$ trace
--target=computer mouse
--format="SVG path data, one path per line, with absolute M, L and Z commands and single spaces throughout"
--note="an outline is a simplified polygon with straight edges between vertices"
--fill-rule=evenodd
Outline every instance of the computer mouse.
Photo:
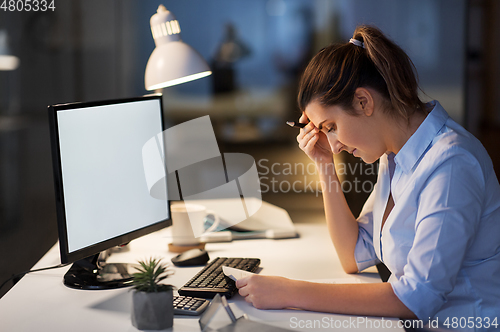
M 209 260 L 209 256 L 206 250 L 200 249 L 192 249 L 184 252 L 178 255 L 171 259 L 172 263 L 176 266 L 194 266 L 205 265 Z

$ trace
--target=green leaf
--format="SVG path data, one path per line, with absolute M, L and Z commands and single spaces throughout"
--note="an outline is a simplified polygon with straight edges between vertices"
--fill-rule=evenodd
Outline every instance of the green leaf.
M 168 269 L 168 265 L 162 263 L 160 259 L 155 258 L 151 258 L 148 260 L 138 262 L 141 267 L 136 267 L 137 272 L 133 274 L 133 288 L 138 291 L 149 292 L 159 292 L 171 290 L 174 286 L 159 283 L 165 279 L 171 274 Z

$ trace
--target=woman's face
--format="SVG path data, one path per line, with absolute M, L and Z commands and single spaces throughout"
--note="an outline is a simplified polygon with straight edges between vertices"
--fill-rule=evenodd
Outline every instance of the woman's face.
M 387 150 L 378 126 L 374 117 L 366 115 L 361 108 L 358 110 L 359 116 L 351 115 L 338 106 L 322 106 L 318 101 L 312 101 L 306 108 L 304 112 L 308 118 L 327 138 L 333 154 L 337 154 L 344 150 L 358 157 L 362 158 L 365 163 L 372 163 L 379 159 Z

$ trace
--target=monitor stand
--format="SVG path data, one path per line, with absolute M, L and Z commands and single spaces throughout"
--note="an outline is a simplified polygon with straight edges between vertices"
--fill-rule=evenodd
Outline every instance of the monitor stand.
M 103 263 L 98 260 L 99 254 L 97 254 L 75 262 L 64 276 L 64 284 L 71 288 L 89 290 L 113 289 L 118 288 L 127 287 L 132 285 L 132 276 L 130 272 L 132 269 L 132 264 L 120 263 Z

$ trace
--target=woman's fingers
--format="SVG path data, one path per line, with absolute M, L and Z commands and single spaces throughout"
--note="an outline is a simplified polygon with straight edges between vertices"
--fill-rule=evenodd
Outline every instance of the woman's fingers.
M 296 138 L 300 149 L 305 152 L 308 157 L 315 162 L 331 158 L 331 151 L 330 151 L 327 139 L 324 133 L 323 133 L 303 114 L 298 121 L 301 123 L 308 123 L 304 128 L 302 128 Z
M 305 142 L 304 146 L 301 149 L 305 152 L 309 154 L 315 148 L 316 142 L 317 142 L 319 138 L 319 134 L 315 133 L 311 138 L 306 141 Z
M 307 127 L 302 128 L 299 133 L 296 140 L 300 142 L 303 139 L 309 137 L 309 138 L 313 136 L 314 134 L 318 132 L 317 128 L 310 122 L 310 123 L 305 126 Z
M 249 293 L 247 289 L 244 287 L 240 288 L 239 288 L 238 292 L 241 296 L 246 297 L 247 297 Z
M 236 283 L 235 282 L 237 288 L 241 288 L 247 285 L 248 284 L 249 276 L 242 278 L 237 280 Z
M 302 123 L 308 123 L 309 121 L 309 120 L 305 113 L 302 113 L 301 117 L 299 118 L 299 122 Z
M 256 274 L 248 277 L 247 284 L 239 289 L 239 294 L 244 297 L 246 302 L 251 303 L 256 309 L 281 309 L 286 307 L 287 299 L 289 295 L 290 287 L 286 286 L 289 280 L 281 277 L 267 276 L 263 276 Z
M 306 133 L 315 128 L 316 128 L 313 123 L 308 120 L 303 114 L 299 119 L 299 123 L 302 123 L 307 125 L 303 128 L 301 128 L 300 133 Z
M 297 140 L 301 149 L 304 150 L 304 148 L 312 143 L 312 147 L 313 147 L 318 138 L 318 132 L 316 128 L 308 129 L 306 125 L 306 128 L 302 129 L 303 133 L 302 131 L 297 137 Z
M 249 287 L 246 287 L 248 284 L 251 276 L 247 276 L 249 277 L 242 278 L 236 281 L 236 286 L 239 290 L 238 293 L 242 296 L 246 298 L 249 294 Z
M 245 301 L 251 304 L 253 304 L 251 296 L 245 296 Z

